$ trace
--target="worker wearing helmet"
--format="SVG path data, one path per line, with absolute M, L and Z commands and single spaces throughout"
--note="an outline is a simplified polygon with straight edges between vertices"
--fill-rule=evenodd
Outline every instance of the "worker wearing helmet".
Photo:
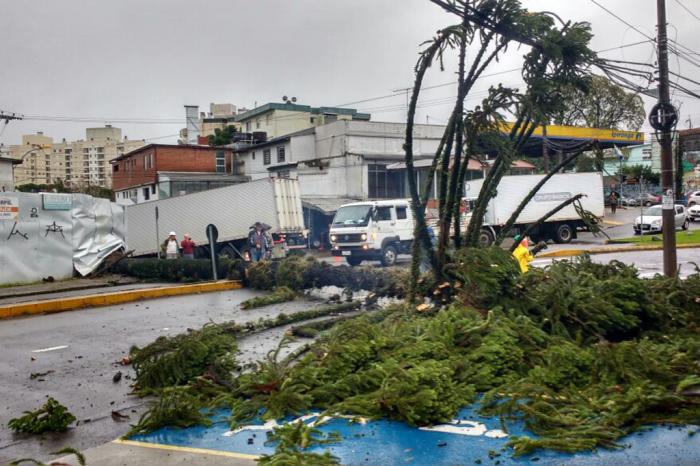
M 529 268 L 529 263 L 533 261 L 533 256 L 529 250 L 529 242 L 527 238 L 523 238 L 519 235 L 514 236 L 514 240 L 518 245 L 512 253 L 518 262 L 522 273 L 528 272 Z

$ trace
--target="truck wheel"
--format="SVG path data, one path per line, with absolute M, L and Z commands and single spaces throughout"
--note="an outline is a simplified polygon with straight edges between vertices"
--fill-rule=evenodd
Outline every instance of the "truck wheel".
M 358 266 L 362 263 L 362 259 L 360 258 L 349 256 L 351 257 L 346 257 L 346 259 L 347 263 L 351 266 Z
M 397 251 L 393 244 L 385 247 L 382 251 L 381 262 L 383 266 L 391 266 L 395 265 L 397 257 Z
M 489 247 L 493 244 L 494 240 L 494 239 L 493 235 L 491 231 L 487 229 L 481 229 L 480 232 L 478 240 L 481 247 Z
M 554 241 L 557 243 L 569 243 L 572 241 L 574 233 L 572 227 L 568 224 L 563 223 L 557 226 L 555 230 L 555 234 Z

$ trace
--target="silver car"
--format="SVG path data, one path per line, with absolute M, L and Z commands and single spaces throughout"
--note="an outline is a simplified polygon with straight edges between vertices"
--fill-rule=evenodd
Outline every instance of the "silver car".
M 700 205 L 696 204 L 695 204 L 688 208 L 688 215 L 690 220 L 692 221 L 696 221 L 700 220 Z
M 662 230 L 662 205 L 655 205 L 647 208 L 639 217 L 635 218 L 633 225 L 634 232 L 635 234 L 646 233 L 660 233 Z M 675 214 L 675 229 L 681 228 L 686 231 L 689 226 L 689 220 L 685 206 L 677 204 L 674 206 Z

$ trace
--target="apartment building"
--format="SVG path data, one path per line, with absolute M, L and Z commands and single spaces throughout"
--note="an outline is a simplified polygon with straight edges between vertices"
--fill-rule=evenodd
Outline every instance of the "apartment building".
M 9 146 L 9 156 L 22 162 L 15 167 L 15 186 L 30 183 L 39 184 L 51 184 L 59 180 L 68 185 L 78 187 L 91 185 L 111 188 L 112 182 L 109 161 L 144 145 L 145 140 L 129 140 L 126 136 L 122 137 L 122 129 L 107 125 L 103 127 L 87 128 L 85 139 L 71 142 L 64 140 L 56 141 L 40 132 L 36 134 L 22 136 L 22 144 Z

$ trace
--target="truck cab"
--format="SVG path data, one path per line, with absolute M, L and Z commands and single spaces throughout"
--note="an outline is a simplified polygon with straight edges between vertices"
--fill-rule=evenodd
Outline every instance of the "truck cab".
M 366 260 L 377 260 L 387 267 L 395 264 L 398 254 L 410 254 L 413 237 L 413 218 L 409 201 L 405 199 L 370 201 L 347 204 L 340 207 L 336 213 L 330 228 L 331 255 L 345 257 L 349 265 L 357 265 Z

